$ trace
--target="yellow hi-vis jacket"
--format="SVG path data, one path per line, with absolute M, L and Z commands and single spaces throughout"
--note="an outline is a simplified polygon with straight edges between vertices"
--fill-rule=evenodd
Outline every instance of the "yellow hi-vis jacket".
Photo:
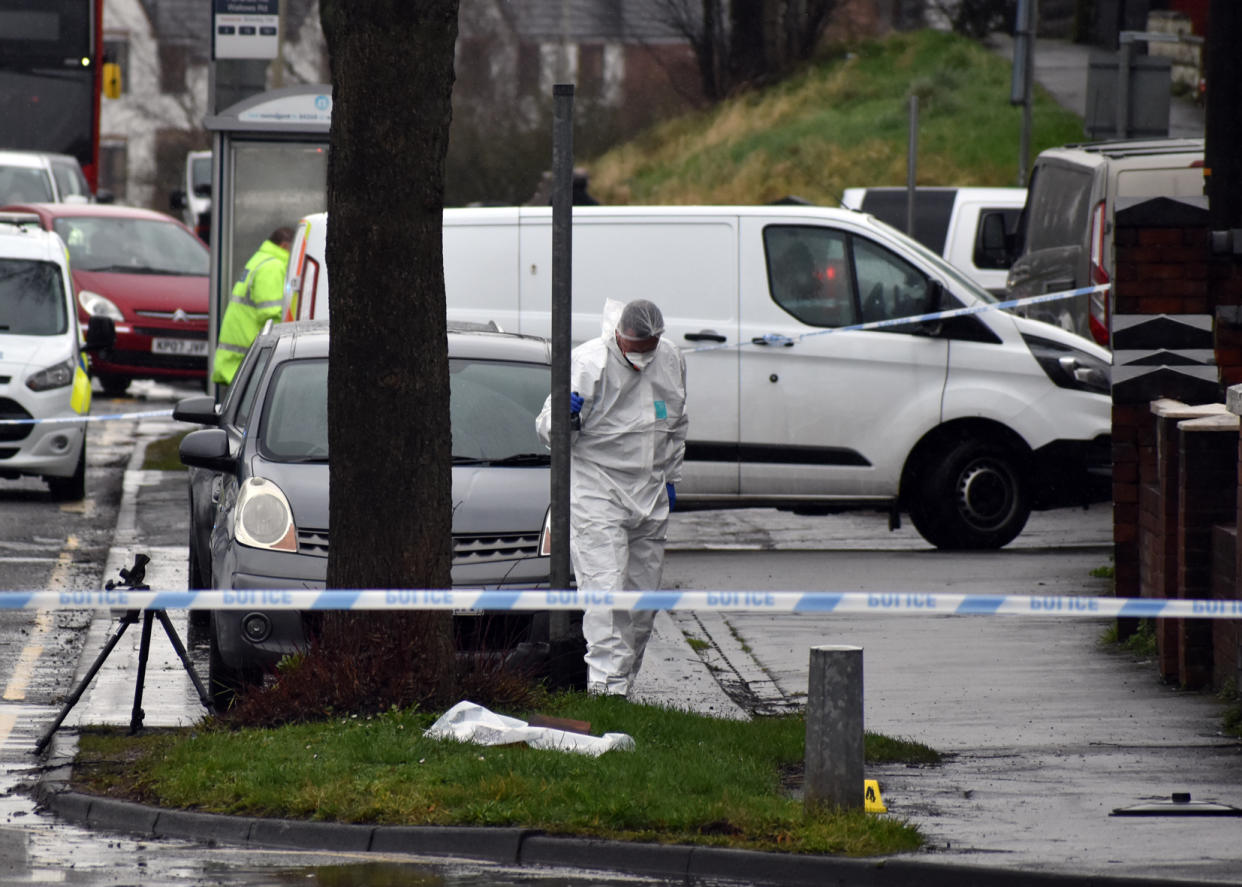
M 221 324 L 213 364 L 212 381 L 221 384 L 231 384 L 238 367 L 247 351 L 267 320 L 280 321 L 283 304 L 283 284 L 289 258 L 289 251 L 267 240 L 248 261 L 241 276 L 234 287 Z

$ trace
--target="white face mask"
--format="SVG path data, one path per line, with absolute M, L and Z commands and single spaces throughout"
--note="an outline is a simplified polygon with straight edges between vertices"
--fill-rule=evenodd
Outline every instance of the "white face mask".
M 624 355 L 627 361 L 637 370 L 641 370 L 650 365 L 655 357 L 655 350 L 647 352 L 629 352 Z

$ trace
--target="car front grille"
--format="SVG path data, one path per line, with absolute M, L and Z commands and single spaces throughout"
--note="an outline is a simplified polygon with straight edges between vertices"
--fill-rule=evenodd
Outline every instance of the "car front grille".
M 454 565 L 483 563 L 537 557 L 538 553 L 540 533 L 528 534 L 487 534 L 454 536 L 454 550 L 453 561 Z M 329 549 L 329 534 L 327 530 L 317 529 L 298 529 L 298 553 L 314 556 L 326 557 Z
M 9 398 L 0 398 L 0 419 L 13 420 L 27 420 L 31 418 L 31 414 L 15 401 Z M 33 424 L 19 424 L 9 425 L 0 425 L 0 441 L 18 441 L 26 439 L 33 428 Z
M 473 535 L 454 535 L 454 564 L 468 564 L 538 557 L 539 533 L 533 534 Z
M 314 556 L 327 557 L 328 553 L 328 531 L 320 529 L 298 529 L 298 553 Z

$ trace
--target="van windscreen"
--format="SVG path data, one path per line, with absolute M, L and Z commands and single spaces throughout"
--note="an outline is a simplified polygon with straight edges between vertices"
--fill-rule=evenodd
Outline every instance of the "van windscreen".
M 1040 166 L 1032 181 L 1032 188 L 1028 199 L 1025 253 L 1052 248 L 1081 245 L 1084 241 L 1090 204 L 1091 178 L 1090 172 L 1051 164 Z
M 51 336 L 63 334 L 69 329 L 65 293 L 59 267 L 53 263 L 33 260 L 11 259 L 0 259 L 0 334 Z

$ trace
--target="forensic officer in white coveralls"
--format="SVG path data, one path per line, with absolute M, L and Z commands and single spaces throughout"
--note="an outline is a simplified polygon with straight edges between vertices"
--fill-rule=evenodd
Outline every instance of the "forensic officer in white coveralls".
M 590 591 L 643 591 L 660 589 L 668 516 L 675 503 L 675 486 L 681 479 L 688 423 L 685 401 L 685 361 L 677 346 L 663 339 L 664 322 L 660 311 L 652 302 L 639 299 L 624 305 L 610 299 L 605 306 L 601 336 L 575 347 L 571 359 L 571 414 L 579 417 L 571 436 L 570 553 L 579 590 Z M 627 695 L 638 672 L 653 625 L 654 612 L 592 608 L 584 611 L 583 630 L 587 645 L 588 691 L 597 694 Z M 545 444 L 550 441 L 552 398 L 548 398 L 537 420 L 537 429 Z

